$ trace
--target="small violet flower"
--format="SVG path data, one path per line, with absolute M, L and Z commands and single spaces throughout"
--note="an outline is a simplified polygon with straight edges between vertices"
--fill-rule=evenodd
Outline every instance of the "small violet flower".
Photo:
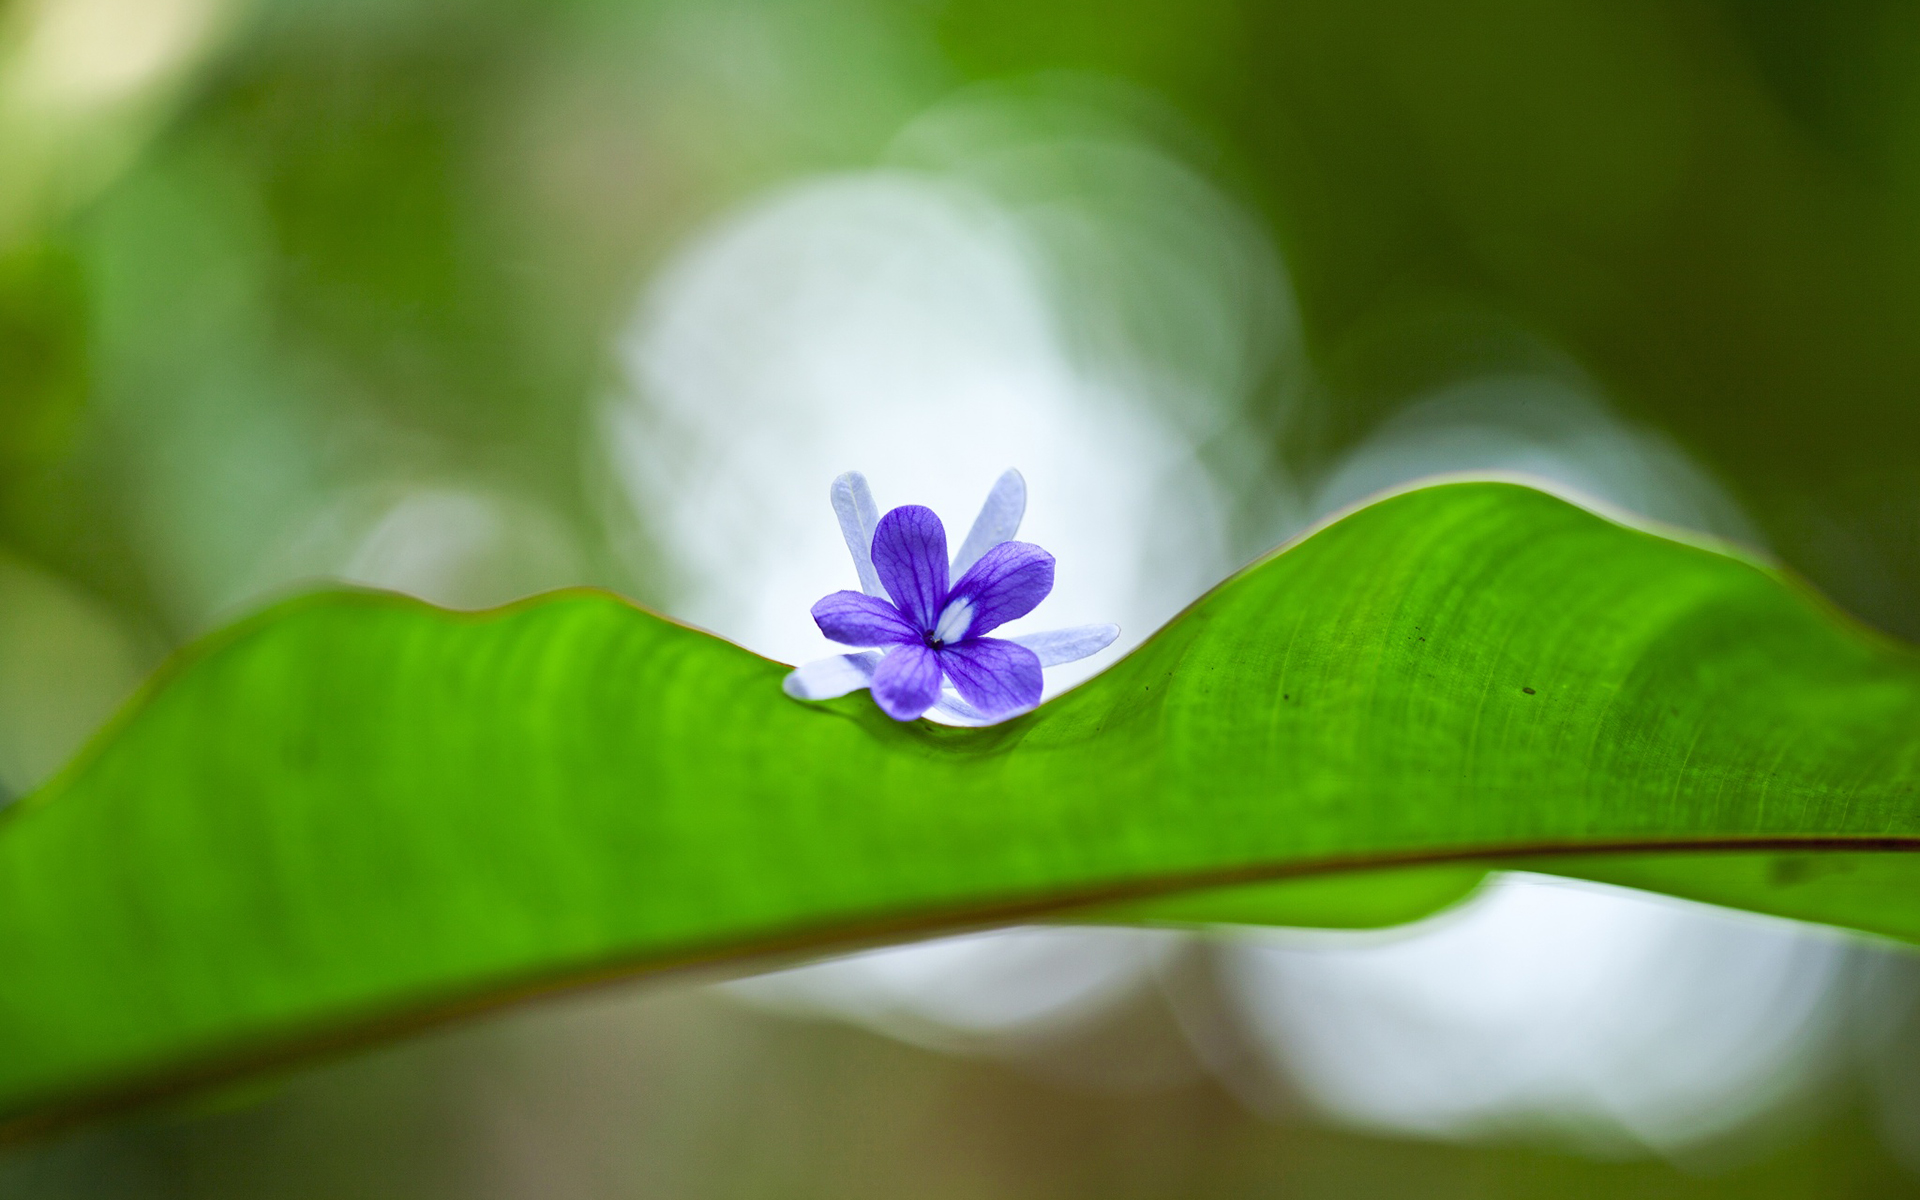
M 821 631 L 832 640 L 868 650 L 807 663 L 786 676 L 783 690 L 799 700 L 825 700 L 869 687 L 881 709 L 896 720 L 910 721 L 932 710 L 966 723 L 995 722 L 1037 706 L 1042 692 L 1042 668 L 1084 658 L 1105 648 L 1118 635 L 1118 626 L 1102 624 L 1003 638 L 985 636 L 998 627 L 1031 612 L 1053 589 L 1054 558 L 1036 545 L 1011 540 L 1025 512 L 1025 483 L 1017 471 L 1009 470 L 997 481 L 961 548 L 949 564 L 945 528 L 932 510 L 918 506 L 899 506 L 880 518 L 864 476 L 851 471 L 835 480 L 830 495 L 863 590 L 834 592 L 810 610 Z

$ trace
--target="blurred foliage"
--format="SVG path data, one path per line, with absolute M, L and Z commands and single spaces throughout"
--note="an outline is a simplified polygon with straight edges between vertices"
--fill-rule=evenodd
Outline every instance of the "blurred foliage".
M 1234 177 L 1272 218 L 1293 269 L 1312 349 L 1328 389 L 1289 451 L 1307 460 L 1339 450 L 1422 384 L 1506 362 L 1521 329 L 1569 352 L 1630 412 L 1666 429 L 1725 477 L 1782 555 L 1857 613 L 1912 636 L 1920 581 L 1913 388 L 1920 375 L 1920 201 L 1914 79 L 1920 77 L 1920 34 L 1904 5 L 1519 3 L 1497 0 L 1429 11 L 1396 4 L 1137 5 L 1133 22 L 1111 22 L 1103 4 L 999 5 L 987 0 L 950 9 L 945 29 L 972 72 L 1024 71 L 1067 63 L 1145 78 L 1216 132 Z
M 637 988 L 564 1000 L 543 1011 L 437 1034 L 291 1077 L 270 1091 L 233 1097 L 229 1104 L 163 1112 L 0 1160 L 0 1191 L 57 1200 L 139 1195 L 179 1200 L 268 1195 L 291 1200 L 351 1195 L 369 1200 L 590 1200 L 613 1196 L 980 1200 L 1114 1200 L 1272 1196 L 1319 1200 L 1419 1197 L 1440 1200 L 1876 1200 L 1917 1190 L 1845 1099 L 1812 1131 L 1733 1169 L 1708 1172 L 1655 1161 L 1597 1162 L 1531 1148 L 1438 1146 L 1318 1128 L 1295 1113 L 1260 1117 L 1215 1084 L 1197 1078 L 1150 1096 L 1101 1093 L 1035 1070 L 941 1056 L 845 1028 L 772 1019 L 705 993 Z M 1076 1051 L 1111 1056 L 1160 1052 L 1181 1036 L 1165 1008 L 1143 1003 L 1094 1033 Z
M 646 590 L 644 566 L 604 553 L 606 514 L 580 461 L 591 399 L 608 384 L 607 345 L 659 255 L 714 212 L 782 177 L 872 162 L 905 118 L 967 80 L 1078 70 L 1119 77 L 1170 101 L 1198 133 L 1197 164 L 1270 218 L 1297 287 L 1319 385 L 1302 399 L 1271 389 L 1281 454 L 1310 475 L 1424 387 L 1548 354 L 1576 363 L 1631 414 L 1670 432 L 1729 482 L 1778 552 L 1854 611 L 1898 633 L 1920 632 L 1920 514 L 1914 510 L 1920 303 L 1920 27 L 1900 5 L 1482 3 L 1431 14 L 1393 4 L 1059 3 L 531 4 L 328 6 L 277 1 L 250 9 L 120 175 L 11 241 L 0 264 L 6 541 L 179 637 L 274 578 L 257 564 L 319 496 L 377 475 L 464 475 L 538 500 L 581 530 L 598 580 Z

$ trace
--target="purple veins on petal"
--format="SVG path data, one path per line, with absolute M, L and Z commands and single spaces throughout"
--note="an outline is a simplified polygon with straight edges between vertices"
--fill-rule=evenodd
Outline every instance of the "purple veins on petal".
M 873 541 L 872 556 L 880 581 L 904 617 L 917 624 L 921 631 L 933 630 L 948 589 L 948 566 L 945 531 L 938 517 L 927 507 L 911 505 L 892 509 L 880 519 Z
M 843 590 L 824 597 L 812 607 L 811 613 L 818 626 L 827 637 L 843 644 L 860 647 L 888 646 L 903 643 L 920 643 L 923 632 L 911 623 L 890 603 L 858 592 Z
M 926 645 L 917 643 L 900 645 L 885 655 L 876 669 L 870 687 L 878 706 L 896 721 L 911 721 L 921 716 L 939 700 L 942 681 L 942 664 L 940 655 Z
M 1039 657 L 1029 649 L 1001 639 L 978 638 L 945 648 L 939 652 L 940 662 L 961 698 L 992 720 L 1038 705 L 1044 684 Z M 874 686 L 878 695 L 878 675 Z
M 1002 542 L 986 552 L 953 588 L 947 605 L 967 604 L 971 609 L 971 620 L 960 638 L 975 638 L 1030 612 L 1049 594 L 1054 583 L 1055 561 L 1051 554 L 1032 543 Z

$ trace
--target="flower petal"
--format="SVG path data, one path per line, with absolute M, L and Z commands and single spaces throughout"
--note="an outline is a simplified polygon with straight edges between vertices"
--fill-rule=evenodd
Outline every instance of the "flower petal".
M 939 519 L 929 508 L 913 505 L 895 508 L 881 518 L 876 529 L 872 550 L 878 577 L 904 617 L 918 624 L 919 632 L 932 631 L 947 593 L 948 571 L 945 530 Z
M 1081 626 L 1012 636 L 1006 639 L 1034 651 L 1043 667 L 1049 667 L 1079 660 L 1103 650 L 1118 637 L 1119 627 L 1113 624 L 1093 624 Z
M 842 590 L 824 597 L 811 608 L 812 616 L 823 633 L 830 639 L 849 645 L 865 647 L 887 646 L 905 642 L 920 644 L 922 634 L 889 602 L 849 590 Z
M 922 716 L 940 697 L 942 678 L 941 657 L 923 644 L 916 642 L 899 646 L 884 656 L 874 674 L 871 687 L 874 698 L 879 707 L 895 720 L 908 721 Z
M 1026 485 L 1018 470 L 1008 469 L 994 484 L 980 512 L 952 562 L 951 577 L 961 577 L 989 548 L 1015 537 L 1022 519 L 1026 503 Z
M 952 723 L 968 726 L 976 726 L 992 723 L 985 716 L 950 689 L 944 689 L 941 698 L 929 712 L 946 718 Z
M 855 654 L 837 655 L 803 664 L 789 673 L 783 681 L 783 691 L 789 696 L 800 700 L 817 701 L 832 699 L 869 686 L 882 655 L 872 650 Z
M 973 607 L 972 620 L 964 637 L 976 638 L 1006 622 L 1027 614 L 1045 598 L 1053 586 L 1055 569 L 1054 557 L 1031 543 L 1001 542 L 987 551 L 952 589 L 951 600 L 967 600 Z
M 872 597 L 882 597 L 883 593 L 872 559 L 871 549 L 878 518 L 878 511 L 865 477 L 860 472 L 847 472 L 836 478 L 830 489 L 830 499 L 840 524 L 844 539 L 855 565 L 862 591 Z
M 947 647 L 938 652 L 940 664 L 962 698 L 989 719 L 999 719 L 1038 705 L 1042 690 L 1042 669 L 1037 655 L 1031 650 L 1002 639 L 978 638 Z

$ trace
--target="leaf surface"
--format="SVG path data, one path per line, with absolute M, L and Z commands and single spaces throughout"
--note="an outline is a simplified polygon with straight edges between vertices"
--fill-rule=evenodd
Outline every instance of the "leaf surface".
M 890 722 L 861 694 L 810 706 L 781 694 L 782 666 L 599 593 L 563 593 L 482 615 L 449 613 L 390 595 L 338 592 L 296 599 L 184 654 L 65 774 L 0 817 L 0 1113 L 18 1133 L 77 1113 L 227 1076 L 560 986 L 755 953 L 817 948 L 1045 916 L 1357 922 L 1411 917 L 1465 891 L 1483 865 L 1514 862 L 1920 940 L 1920 896 L 1910 847 L 1920 844 L 1920 661 L 1755 562 L 1613 523 L 1551 496 L 1507 483 L 1467 483 L 1416 490 L 1363 509 L 1231 579 L 1102 676 L 1025 717 L 984 731 Z

